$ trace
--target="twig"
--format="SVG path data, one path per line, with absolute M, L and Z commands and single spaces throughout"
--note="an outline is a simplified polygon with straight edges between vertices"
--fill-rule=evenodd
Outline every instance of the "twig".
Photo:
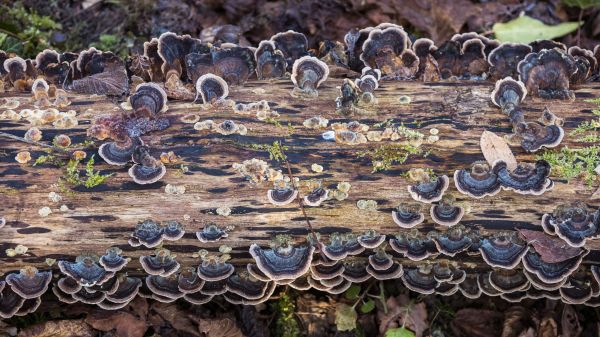
M 373 285 L 376 282 L 371 282 L 362 294 L 361 294 L 352 307 L 353 308 L 354 308 L 358 305 L 357 304 L 361 302 L 368 293 L 370 289 Z
M 69 153 L 69 150 L 68 150 L 58 147 L 51 145 L 46 144 L 36 141 L 23 138 L 18 136 L 3 132 L 0 132 L 0 137 L 10 138 L 11 139 L 38 146 L 46 148 L 48 148 L 65 153 Z
M 313 237 L 314 241 L 318 244 L 319 242 L 318 238 L 307 216 L 302 199 L 300 197 L 300 193 L 298 193 L 296 198 L 299 204 L 301 210 L 306 222 L 310 232 Z M 286 158 L 285 163 L 287 167 L 288 173 L 290 180 L 292 183 L 293 187 L 299 191 L 298 185 L 297 187 L 296 185 L 295 178 L 292 173 L 291 167 L 288 160 Z

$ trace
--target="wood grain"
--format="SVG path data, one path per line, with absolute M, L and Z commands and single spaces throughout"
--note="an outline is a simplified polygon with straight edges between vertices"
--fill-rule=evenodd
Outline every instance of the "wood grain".
M 155 184 L 144 186 L 133 184 L 127 173 L 127 168 L 112 167 L 97 159 L 96 167 L 104 173 L 114 173 L 106 184 L 90 189 L 78 187 L 70 193 L 61 192 L 56 184 L 63 173 L 61 168 L 45 165 L 18 164 L 13 158 L 19 151 L 30 150 L 34 159 L 44 153 L 40 147 L 0 137 L 0 216 L 6 217 L 7 225 L 0 230 L 0 272 L 7 273 L 28 264 L 47 269 L 45 258 L 71 259 L 84 252 L 103 253 L 109 246 L 120 246 L 133 260 L 129 266 L 133 272 L 140 267 L 136 261 L 138 256 L 149 254 L 151 249 L 130 248 L 126 242 L 136 223 L 147 218 L 161 221 L 173 219 L 184 223 L 187 232 L 183 239 L 164 245 L 176 253 L 183 265 L 198 264 L 191 254 L 202 248 L 215 251 L 222 243 L 233 247 L 233 262 L 240 265 L 251 260 L 247 250 L 251 243 L 267 244 L 271 236 L 278 233 L 294 234 L 300 242 L 308 234 L 305 221 L 296 203 L 281 208 L 271 205 L 266 198 L 267 185 L 254 185 L 246 181 L 232 169 L 232 164 L 253 158 L 268 160 L 268 153 L 250 149 L 249 144 L 269 144 L 279 139 L 290 149 L 286 151 L 295 175 L 302 179 L 322 179 L 324 186 L 334 188 L 338 182 L 347 181 L 353 185 L 345 201 L 329 200 L 320 207 L 307 207 L 307 213 L 316 230 L 322 234 L 373 229 L 392 236 L 401 230 L 391 219 L 391 210 L 402 202 L 411 201 L 406 188 L 408 181 L 400 175 L 413 167 L 432 168 L 436 173 L 451 175 L 457 169 L 468 167 L 474 160 L 483 160 L 478 139 L 485 129 L 501 135 L 512 132 L 509 121 L 490 101 L 491 83 L 469 82 L 418 83 L 414 82 L 382 82 L 376 93 L 379 103 L 370 115 L 344 117 L 335 111 L 335 100 L 341 80 L 333 78 L 324 83 L 316 100 L 308 101 L 290 97 L 291 81 L 255 82 L 230 89 L 230 98 L 238 102 L 268 100 L 271 108 L 279 113 L 282 127 L 237 114 L 227 107 L 204 110 L 198 105 L 187 102 L 170 102 L 167 114 L 173 125 L 166 130 L 145 137 L 156 155 L 172 149 L 190 170 L 183 175 L 176 165 L 169 166 L 166 176 Z M 354 146 L 322 141 L 321 130 L 306 129 L 302 124 L 305 119 L 317 115 L 328 118 L 330 123 L 357 120 L 369 125 L 391 119 L 428 135 L 431 128 L 438 128 L 440 141 L 425 147 L 431 151 L 427 157 L 416 156 L 388 171 L 373 173 L 368 159 L 358 157 L 358 152 L 379 147 L 386 142 L 375 142 Z M 560 203 L 576 200 L 586 200 L 594 190 L 579 181 L 566 182 L 557 180 L 553 190 L 541 196 L 524 196 L 504 191 L 494 197 L 474 200 L 458 193 L 452 182 L 449 192 L 471 209 L 461 222 L 468 226 L 481 226 L 485 232 L 519 228 L 536 229 L 543 213 L 550 212 Z M 565 121 L 566 136 L 562 146 L 574 145 L 567 133 L 584 120 L 594 118 L 590 110 L 595 106 L 582 100 L 600 96 L 600 84 L 589 84 L 576 90 L 576 102 L 548 101 L 528 97 L 524 103 L 525 115 L 536 119 L 546 106 Z M 66 130 L 43 126 L 43 141 L 50 142 L 55 135 L 62 133 L 69 135 L 75 143 L 85 140 L 85 132 L 93 116 L 120 110 L 104 97 L 73 96 L 71 108 L 78 112 L 79 126 Z M 228 118 L 249 128 L 246 136 L 202 133 L 179 121 L 179 117 L 191 113 L 219 122 Z M 225 240 L 207 244 L 200 243 L 193 234 L 209 222 L 236 227 Z M 28 123 L 1 120 L 0 131 L 22 136 L 29 127 Z M 373 199 L 379 203 L 376 212 L 357 209 L 356 202 L 361 199 Z M 164 193 L 165 184 L 186 185 L 186 194 L 174 196 Z M 4 250 L 23 244 L 29 248 L 26 255 L 10 258 Z M 518 160 L 532 161 L 534 156 L 513 147 Z M 29 96 L 4 93 L 0 97 L 17 97 L 22 103 L 19 109 L 26 107 Z M 229 206 L 233 213 L 227 217 L 216 215 L 215 208 Z M 47 197 L 52 190 L 64 197 L 61 203 L 53 203 Z M 419 228 L 426 232 L 436 227 L 427 219 Z M 324 167 L 323 173 L 313 173 L 310 168 L 314 162 Z M 38 209 L 49 206 L 53 213 L 41 218 Z M 409 95 L 413 102 L 403 106 L 398 99 L 402 95 Z M 599 241 L 589 241 L 588 249 L 600 249 Z M 64 203 L 70 210 L 63 213 L 58 209 Z M 268 161 L 274 168 L 285 169 L 276 162 Z M 597 259 L 596 254 L 589 254 L 587 259 Z M 293 133 L 289 135 L 288 123 L 293 127 Z

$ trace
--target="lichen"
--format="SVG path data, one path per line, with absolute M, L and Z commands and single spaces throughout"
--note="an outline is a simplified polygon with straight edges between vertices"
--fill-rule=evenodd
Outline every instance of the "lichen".
M 569 182 L 575 178 L 582 178 L 590 187 L 595 180 L 597 175 L 594 171 L 600 164 L 600 146 L 597 145 L 580 148 L 569 148 L 567 145 L 559 150 L 546 150 L 535 158 L 545 160 L 550 164 L 552 175 L 565 179 Z

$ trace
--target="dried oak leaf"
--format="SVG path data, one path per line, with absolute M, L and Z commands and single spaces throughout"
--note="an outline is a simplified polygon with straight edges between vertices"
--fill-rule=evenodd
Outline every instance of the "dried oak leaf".
M 577 313 L 572 305 L 564 305 L 561 320 L 561 331 L 562 329 L 561 337 L 579 337 L 582 333 L 583 329 L 578 318 Z
M 558 329 L 557 324 L 553 317 L 550 315 L 545 315 L 540 322 L 538 329 L 538 336 L 536 337 L 558 337 L 558 333 L 557 331 Z
M 456 336 L 485 337 L 497 337 L 497 332 L 502 329 L 502 324 L 503 314 L 499 312 L 490 310 L 466 308 L 458 311 L 451 323 L 451 329 Z
M 196 325 L 194 317 L 190 316 L 189 318 L 185 311 L 181 309 L 174 303 L 163 303 L 157 302 L 151 305 L 151 311 L 152 311 L 159 315 L 162 320 L 168 322 L 172 327 L 174 329 L 181 332 L 184 332 L 192 336 L 201 336 Z
M 120 337 L 143 337 L 148 327 L 146 322 L 127 312 L 117 311 L 94 311 L 86 317 L 85 322 L 95 329 L 106 332 L 114 330 L 116 335 Z
M 18 336 L 21 337 L 92 337 L 96 335 L 96 332 L 87 324 L 82 320 L 60 320 L 58 321 L 49 321 L 31 326 L 21 330 Z
M 505 140 L 492 132 L 488 131 L 484 131 L 481 136 L 480 142 L 480 146 L 483 154 L 486 160 L 491 167 L 498 159 L 506 162 L 508 170 L 514 170 L 517 166 L 517 161 L 509 146 Z
M 558 263 L 580 255 L 582 252 L 582 248 L 575 248 L 569 245 L 563 239 L 549 235 L 542 231 L 529 230 L 525 229 L 518 229 L 519 233 L 528 244 L 530 244 L 541 257 L 542 261 L 549 263 Z
M 527 309 L 521 306 L 513 306 L 506 311 L 504 315 L 504 319 L 501 337 L 516 337 L 523 336 L 523 334 L 528 332 L 528 323 L 532 321 L 531 316 Z
M 129 86 L 127 74 L 124 66 L 116 64 L 106 68 L 104 72 L 85 77 L 81 79 L 73 81 L 69 88 L 70 89 L 78 93 L 85 94 L 92 94 L 112 96 L 122 96 L 127 94 Z
M 223 318 L 221 319 L 197 319 L 198 327 L 199 332 L 204 334 L 208 337 L 245 337 L 234 321 L 228 318 Z
M 388 329 L 403 326 L 414 332 L 415 337 L 422 337 L 424 332 L 428 329 L 426 304 L 422 302 L 416 304 L 412 303 L 407 295 L 402 294 L 396 297 L 389 297 L 386 303 L 388 309 L 387 314 L 384 314 L 382 310 L 378 311 L 379 329 L 381 334 L 385 333 Z

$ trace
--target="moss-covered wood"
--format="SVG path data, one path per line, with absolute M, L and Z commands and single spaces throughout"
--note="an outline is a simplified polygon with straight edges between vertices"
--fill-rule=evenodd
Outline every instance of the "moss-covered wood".
M 127 174 L 127 169 L 107 165 L 96 155 L 96 168 L 105 174 L 113 173 L 106 183 L 90 189 L 81 186 L 65 191 L 57 184 L 65 169 L 46 164 L 31 167 L 34 160 L 45 153 L 43 148 L 0 136 L 0 216 L 6 217 L 7 225 L 0 229 L 0 273 L 15 270 L 27 264 L 47 268 L 46 259 L 71 259 L 84 252 L 103 253 L 110 245 L 122 248 L 126 256 L 134 258 L 128 267 L 139 268 L 137 257 L 148 254 L 152 250 L 129 247 L 127 240 L 136 223 L 148 217 L 159 221 L 175 219 L 183 223 L 187 232 L 182 240 L 165 243 L 165 247 L 175 252 L 184 266 L 199 262 L 191 255 L 202 247 L 215 252 L 222 243 L 233 247 L 233 263 L 249 262 L 248 246 L 252 243 L 267 244 L 271 236 L 278 233 L 294 234 L 302 241 L 307 233 L 306 222 L 296 202 L 280 208 L 272 205 L 266 199 L 267 185 L 254 185 L 246 181 L 232 169 L 232 164 L 255 158 L 267 160 L 275 168 L 286 170 L 279 162 L 269 160 L 268 152 L 257 150 L 259 144 L 268 145 L 278 141 L 289 148 L 286 152 L 294 174 L 302 180 L 313 178 L 323 180 L 324 186 L 334 189 L 338 182 L 347 181 L 353 185 L 345 201 L 329 200 L 319 207 L 307 207 L 306 211 L 313 226 L 319 233 L 376 230 L 386 234 L 398 233 L 400 228 L 392 222 L 390 211 L 400 203 L 411 201 L 406 188 L 408 181 L 402 174 L 412 167 L 431 168 L 438 174 L 452 175 L 454 170 L 467 167 L 474 161 L 483 159 L 479 146 L 479 137 L 484 129 L 503 135 L 511 132 L 508 118 L 489 101 L 492 83 L 468 82 L 444 82 L 427 84 L 411 82 L 382 82 L 376 93 L 379 102 L 372 114 L 346 117 L 335 111 L 335 100 L 341 80 L 333 79 L 324 83 L 316 100 L 301 100 L 290 97 L 291 81 L 255 82 L 230 89 L 230 98 L 238 102 L 268 100 L 271 108 L 281 115 L 277 123 L 260 121 L 253 116 L 242 116 L 225 106 L 206 110 L 188 102 L 169 102 L 168 116 L 173 124 L 168 130 L 143 137 L 157 156 L 162 152 L 173 151 L 181 158 L 179 163 L 168 166 L 167 174 L 160 182 L 146 186 L 136 185 Z M 413 155 L 403 164 L 382 172 L 373 173 L 370 159 L 360 158 L 358 153 L 393 144 L 390 140 L 353 146 L 323 141 L 320 130 L 307 129 L 302 124 L 305 119 L 320 115 L 335 123 L 358 120 L 370 126 L 390 119 L 428 135 L 431 128 L 439 129 L 439 141 L 422 146 L 427 155 Z M 553 190 L 541 196 L 524 196 L 505 191 L 495 196 L 477 200 L 458 194 L 452 182 L 449 191 L 470 208 L 461 223 L 470 226 L 483 226 L 484 232 L 518 228 L 536 228 L 543 213 L 550 212 L 560 203 L 582 200 L 595 207 L 599 204 L 588 200 L 594 189 L 578 179 L 567 183 L 558 179 Z M 528 97 L 524 103 L 525 114 L 536 119 L 545 107 L 565 120 L 566 137 L 561 146 L 574 146 L 570 131 L 582 122 L 594 118 L 590 111 L 596 106 L 583 100 L 600 96 L 600 84 L 590 84 L 577 89 L 575 102 L 549 101 Z M 103 97 L 88 97 L 76 95 L 68 108 L 78 111 L 79 126 L 64 131 L 43 125 L 43 141 L 49 143 L 56 134 L 68 134 L 74 143 L 84 142 L 91 118 L 99 114 L 120 111 L 116 104 Z M 183 124 L 178 118 L 190 113 L 219 122 L 229 118 L 249 128 L 246 136 L 209 134 L 194 130 L 193 124 Z M 201 245 L 194 233 L 210 221 L 222 226 L 236 226 L 225 240 Z M 31 126 L 27 123 L 1 120 L 0 131 L 20 136 Z M 373 199 L 379 203 L 376 211 L 361 210 L 355 204 L 362 199 Z M 27 254 L 8 258 L 5 251 L 19 244 L 29 247 Z M 165 194 L 165 184 L 185 185 L 186 191 L 181 195 Z M 14 158 L 17 153 L 26 150 L 32 153 L 33 160 L 28 164 L 18 164 Z M 30 96 L 4 93 L 0 97 L 17 97 L 22 103 L 19 109 L 25 108 Z M 514 148 L 518 160 L 533 161 L 535 156 Z M 216 207 L 230 207 L 233 213 L 226 217 L 216 214 Z M 63 199 L 59 204 L 49 200 L 48 193 L 52 191 L 59 193 Z M 46 217 L 39 216 L 38 209 L 49 206 L 53 212 Z M 323 173 L 315 173 L 310 168 L 314 162 L 324 167 Z M 434 228 L 430 220 L 418 227 L 425 232 Z M 400 95 L 408 95 L 412 100 L 411 104 L 400 104 Z M 600 241 L 590 241 L 587 248 L 600 250 Z M 463 262 L 482 262 L 479 258 L 469 258 Z M 68 212 L 58 210 L 63 204 L 69 207 Z M 88 157 L 96 152 L 94 147 L 87 150 Z M 190 169 L 186 174 L 181 169 L 180 164 Z M 589 254 L 587 259 L 595 259 L 597 254 Z

